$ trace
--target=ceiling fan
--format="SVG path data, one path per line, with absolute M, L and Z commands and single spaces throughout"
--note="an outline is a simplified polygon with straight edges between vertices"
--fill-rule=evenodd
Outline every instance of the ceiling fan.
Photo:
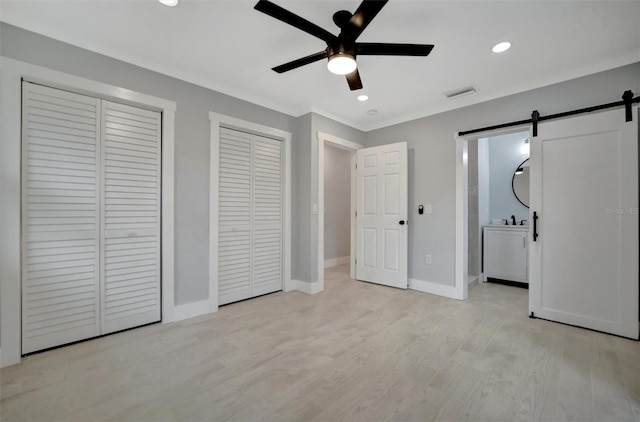
M 358 55 L 410 56 L 427 56 L 435 46 L 428 44 L 409 44 L 356 42 L 357 39 L 374 18 L 386 4 L 389 0 L 364 0 L 354 14 L 345 10 L 340 10 L 333 15 L 333 21 L 341 30 L 337 36 L 297 15 L 267 0 L 260 0 L 253 8 L 295 27 L 324 41 L 328 45 L 325 50 L 310 55 L 273 68 L 276 73 L 283 73 L 323 59 L 328 58 L 328 69 L 333 73 L 346 76 L 347 81 L 351 90 L 357 90 L 363 87 L 357 66 L 356 59 Z

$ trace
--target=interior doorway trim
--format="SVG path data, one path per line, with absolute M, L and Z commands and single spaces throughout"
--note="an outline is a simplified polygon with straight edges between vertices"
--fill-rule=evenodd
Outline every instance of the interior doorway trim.
M 455 209 L 455 286 L 457 298 L 463 300 L 467 299 L 469 282 L 467 274 L 468 250 L 468 141 L 473 140 L 492 137 L 514 133 L 530 131 L 531 125 L 521 125 L 488 132 L 480 132 L 461 136 L 455 131 L 454 136 L 456 154 Z
M 284 211 L 283 244 L 284 254 L 283 265 L 284 269 L 283 290 L 286 292 L 297 289 L 291 278 L 291 254 L 292 236 L 291 217 L 292 213 L 291 202 L 291 144 L 292 134 L 282 130 L 213 112 L 209 112 L 210 126 L 210 191 L 209 246 L 209 312 L 216 312 L 218 308 L 218 220 L 219 167 L 218 153 L 220 138 L 220 127 L 226 127 L 281 140 L 284 144 L 285 173 L 284 178 Z
M 317 132 L 318 148 L 317 154 L 318 160 L 318 170 L 317 174 L 318 186 L 318 195 L 317 200 L 318 218 L 317 255 L 318 287 L 316 290 L 319 292 L 324 290 L 324 155 L 325 143 L 343 150 L 351 151 L 352 155 L 351 160 L 351 188 L 350 192 L 351 202 L 350 206 L 351 210 L 350 237 L 350 278 L 355 279 L 356 236 L 356 223 L 355 219 L 356 201 L 356 156 L 355 151 L 364 147 L 363 145 L 346 140 L 340 138 L 320 131 Z
M 0 343 L 2 347 L 0 368 L 20 362 L 21 358 L 21 147 L 21 94 L 22 80 L 136 106 L 140 106 L 162 112 L 162 161 L 161 190 L 162 200 L 161 209 L 162 217 L 161 230 L 162 242 L 161 251 L 162 323 L 175 321 L 174 284 L 174 148 L 176 102 L 172 101 L 23 62 L 5 57 L 0 57 L 0 139 L 0 198 L 0 269 L 0 289 L 2 293 L 0 300 Z

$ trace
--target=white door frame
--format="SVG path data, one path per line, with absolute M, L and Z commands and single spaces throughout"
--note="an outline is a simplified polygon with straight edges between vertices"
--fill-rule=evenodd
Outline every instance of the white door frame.
M 264 135 L 268 137 L 279 139 L 284 142 L 284 174 L 284 214 L 283 243 L 284 255 L 283 264 L 284 268 L 283 289 L 286 292 L 297 289 L 291 279 L 291 254 L 292 236 L 291 217 L 292 213 L 291 202 L 291 144 L 292 134 L 286 131 L 209 111 L 210 127 L 210 197 L 209 240 L 209 312 L 216 312 L 218 308 L 218 221 L 219 211 L 218 207 L 219 177 L 219 157 L 218 153 L 220 138 L 220 127 L 232 128 L 258 135 Z
M 0 359 L 0 368 L 21 362 L 21 151 L 21 101 L 22 79 L 28 81 L 96 97 L 148 108 L 162 112 L 162 226 L 161 230 L 162 242 L 162 323 L 175 321 L 174 281 L 174 139 L 176 102 L 65 73 L 4 57 L 0 57 L 0 140 L 0 198 L 0 273 L 1 307 L 0 324 L 2 353 Z
M 356 171 L 355 169 L 356 157 L 355 151 L 364 147 L 363 145 L 356 143 L 319 131 L 317 132 L 318 148 L 317 152 L 318 162 L 317 171 L 318 189 L 317 203 L 318 215 L 317 257 L 318 273 L 318 291 L 324 291 L 324 155 L 325 143 L 340 149 L 346 150 L 351 152 L 351 189 L 350 194 L 351 198 L 350 247 L 350 278 L 355 279 L 356 237 L 356 223 L 355 216 L 357 192 L 356 191 Z
M 455 202 L 455 287 L 457 295 L 456 299 L 466 300 L 468 293 L 468 278 L 467 273 L 468 251 L 468 141 L 473 140 L 520 132 L 530 131 L 532 125 L 524 125 L 520 126 L 515 126 L 501 130 L 482 132 L 461 136 L 456 132 L 454 133 L 456 165 Z

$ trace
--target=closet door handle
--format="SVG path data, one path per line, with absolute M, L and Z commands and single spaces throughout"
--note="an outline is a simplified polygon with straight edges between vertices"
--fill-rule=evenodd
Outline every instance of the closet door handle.
M 537 232 L 537 221 L 539 217 L 538 216 L 536 211 L 534 211 L 533 214 L 533 241 L 535 242 L 539 236 Z

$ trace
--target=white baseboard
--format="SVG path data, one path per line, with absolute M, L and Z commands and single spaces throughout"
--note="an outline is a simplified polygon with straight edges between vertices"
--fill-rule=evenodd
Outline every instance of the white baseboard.
M 350 256 L 346 256 L 342 257 L 327 259 L 324 262 L 324 268 L 328 268 L 340 265 L 346 264 L 350 262 Z
M 290 291 L 297 290 L 297 283 L 298 281 L 294 279 L 288 279 L 290 280 L 285 280 L 284 285 L 284 292 L 288 292 Z
M 172 322 L 175 322 L 187 319 L 206 314 L 211 313 L 209 299 L 200 301 L 174 306 L 174 313 Z
M 415 290 L 423 292 L 441 296 L 453 299 L 462 300 L 455 286 L 450 286 L 432 282 L 415 279 L 409 279 L 409 288 Z
M 474 285 L 475 284 L 479 284 L 480 280 L 480 276 L 478 275 L 468 275 L 467 282 L 468 286 Z
M 319 282 L 313 283 L 305 281 L 297 280 L 296 281 L 296 289 L 299 291 L 309 294 L 314 294 L 324 291 L 321 287 Z

